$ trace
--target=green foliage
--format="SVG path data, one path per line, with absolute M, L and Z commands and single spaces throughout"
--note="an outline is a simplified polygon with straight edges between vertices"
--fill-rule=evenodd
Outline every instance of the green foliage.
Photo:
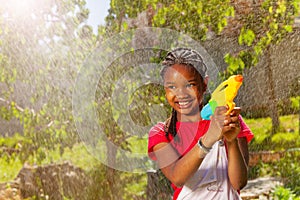
M 290 99 L 292 103 L 292 108 L 296 109 L 294 110 L 299 110 L 300 108 L 299 103 L 300 105 L 300 96 L 296 96 L 298 97 L 291 97 Z
M 276 146 L 276 150 L 284 150 L 290 148 L 292 148 L 296 146 L 300 146 L 300 139 L 299 134 L 292 132 L 294 133 L 289 133 L 285 132 L 283 133 L 279 132 L 275 134 L 274 134 L 271 139 L 271 143 L 275 144 L 272 146 Z
M 106 173 L 107 175 L 109 169 L 104 165 L 100 164 L 101 165 L 96 165 L 89 171 L 88 172 L 89 177 L 91 177 L 91 180 L 93 184 L 88 188 L 87 195 L 87 199 L 114 199 L 114 196 L 117 196 L 120 191 L 111 191 L 110 182 L 113 182 L 113 178 L 115 177 L 110 177 L 110 181 L 109 179 L 107 179 Z M 117 170 L 116 173 L 118 173 Z M 120 189 L 122 188 L 117 188 Z
M 177 0 L 173 1 L 167 0 L 162 1 L 154 0 L 135 1 L 117 0 L 112 0 L 109 14 L 106 18 L 107 24 L 107 28 L 109 31 L 120 32 L 122 29 L 124 19 L 131 18 L 136 18 L 139 13 L 146 11 L 153 16 L 152 20 L 152 26 L 169 28 L 186 33 L 196 39 L 206 40 L 207 31 L 212 31 L 219 33 L 226 27 L 228 18 L 234 16 L 234 9 L 229 0 L 223 1 L 216 0 L 208 1 L 203 0 L 199 1 L 193 0 L 183 1 Z
M 123 199 L 127 200 L 134 199 L 146 199 L 146 192 L 147 176 L 145 173 L 135 174 L 118 171 L 110 168 L 102 164 L 95 164 L 91 169 L 86 172 L 90 178 L 92 184 L 88 189 L 86 195 L 87 199 Z
M 72 87 L 78 70 L 82 63 L 95 46 L 96 38 L 91 31 L 91 27 L 83 25 L 89 13 L 85 6 L 85 1 L 64 0 L 66 1 L 48 1 L 37 9 L 35 13 L 28 12 L 25 16 L 20 18 L 10 11 L 7 1 L 2 5 L 4 9 L 0 10 L 1 17 L 6 16 L 12 17 L 0 20 L 1 41 L 0 68 L 0 117 L 5 120 L 17 119 L 23 127 L 23 136 L 17 136 L 13 139 L 4 138 L 0 139 L 1 146 L 10 147 L 21 151 L 20 153 L 11 155 L 1 152 L 0 164 L 3 176 L 0 180 L 7 180 L 13 177 L 24 162 L 41 164 L 68 159 L 87 170 L 95 183 L 89 192 L 91 199 L 112 198 L 112 195 L 126 199 L 145 198 L 145 174 L 133 175 L 124 174 L 108 168 L 99 163 L 86 152 L 81 144 L 77 145 L 78 139 L 73 122 L 71 100 Z M 106 28 L 100 27 L 98 33 L 102 35 L 109 33 L 113 34 L 128 29 L 128 24 L 123 19 L 136 17 L 142 10 L 153 16 L 151 20 L 153 26 L 165 27 L 186 33 L 198 40 L 205 40 L 209 31 L 220 34 L 227 25 L 229 19 L 234 17 L 236 11 L 229 0 L 223 1 L 217 0 L 209 1 L 149 0 L 142 1 L 112 0 Z M 242 16 L 242 27 L 237 41 L 247 48 L 233 55 L 227 54 L 224 60 L 229 64 L 229 73 L 242 72 L 243 68 L 255 65 L 258 61 L 259 57 L 269 45 L 278 43 L 286 34 L 292 31 L 292 18 L 299 13 L 299 0 L 279 1 L 268 0 L 263 3 L 258 12 L 254 12 L 247 16 Z M 116 84 L 100 82 L 96 94 L 99 123 L 103 128 L 110 141 L 126 150 L 140 152 L 145 144 L 129 137 L 118 125 L 129 116 L 126 109 L 113 108 L 110 97 L 118 89 Z M 123 84 L 128 86 L 128 91 L 131 95 L 126 103 L 126 108 L 130 107 L 129 113 L 135 123 L 143 126 L 151 124 L 149 105 L 159 105 L 162 109 L 169 110 L 162 97 L 163 93 L 159 86 L 149 84 L 137 91 L 133 89 L 140 83 L 136 82 L 130 83 L 125 80 Z M 252 127 L 255 132 L 255 138 L 251 145 L 257 150 L 264 149 L 271 150 L 276 144 L 285 149 L 293 146 L 293 141 L 299 141 L 298 133 L 287 133 L 283 131 L 271 138 L 269 137 L 270 123 L 269 119 L 263 119 L 258 128 Z M 102 80 L 110 80 L 114 83 L 123 75 L 125 70 L 131 70 L 132 66 L 125 66 L 123 61 L 111 67 Z M 292 158 L 287 162 L 292 172 L 286 173 L 281 166 L 279 173 L 285 175 L 289 178 L 298 173 L 298 166 Z M 27 94 L 19 98 L 15 98 L 16 89 Z M 296 179 L 292 179 L 289 185 L 299 185 Z M 271 172 L 263 168 L 260 173 L 266 174 Z M 7 7 L 7 15 L 2 14 Z M 126 98 L 120 94 L 122 100 Z M 153 63 L 158 61 L 155 57 Z
M 296 115 L 289 115 L 280 117 L 281 123 L 280 131 L 272 136 L 271 133 L 271 118 L 251 119 L 244 118 L 247 124 L 254 133 L 254 138 L 249 146 L 250 152 L 263 151 L 273 151 L 277 152 L 279 151 L 284 153 L 284 155 L 278 162 L 270 163 L 266 163 L 260 162 L 255 166 L 250 168 L 249 172 L 249 176 L 251 179 L 262 176 L 271 176 L 280 177 L 284 184 L 284 188 L 289 188 L 295 195 L 299 196 L 300 192 L 299 184 L 300 168 L 299 162 L 300 156 L 299 148 L 300 146 L 300 136 L 298 131 L 299 121 Z M 282 195 L 292 194 L 280 188 L 276 193 L 274 197 L 275 198 L 281 197 L 284 198 L 284 196 L 279 196 Z
M 294 191 L 297 196 L 300 196 L 300 182 L 299 178 L 300 174 L 300 167 L 299 163 L 300 155 L 299 149 L 295 149 L 295 150 L 288 151 L 285 155 L 279 162 L 274 164 L 274 166 L 272 166 L 273 171 L 272 175 L 276 175 L 282 177 L 282 179 L 286 188 L 290 188 L 293 192 Z
M 10 153 L 4 150 L 4 146 L 0 145 L 3 148 L 0 148 L 0 183 L 3 182 L 11 181 L 12 180 L 15 178 L 22 167 L 23 166 L 20 160 L 18 155 L 15 153 L 10 154 Z
M 284 156 L 279 160 L 276 162 L 270 163 L 266 163 L 260 162 L 256 165 L 255 166 L 250 168 L 249 171 L 249 178 L 254 179 L 258 177 L 270 176 L 275 177 L 279 177 L 281 182 L 283 182 L 284 189 L 285 188 L 289 188 L 290 193 L 286 191 L 282 189 L 278 191 L 274 193 L 276 193 L 274 197 L 279 197 L 276 195 L 290 195 L 293 193 L 295 193 L 291 196 L 294 196 L 294 194 L 299 197 L 300 195 L 300 188 L 299 186 L 300 182 L 299 178 L 300 172 L 300 164 L 299 166 L 300 153 L 299 149 L 295 148 L 297 149 L 292 149 L 285 152 Z M 281 197 L 284 198 L 284 196 Z
M 167 0 L 161 1 L 153 0 L 135 1 L 113 0 L 111 3 L 110 15 L 106 18 L 108 23 L 107 28 L 115 32 L 120 32 L 123 21 L 128 18 L 135 18 L 140 13 L 145 11 L 154 17 L 150 19 L 154 27 L 165 27 L 185 33 L 197 40 L 206 40 L 208 31 L 220 34 L 228 24 L 228 19 L 232 19 L 236 20 L 238 24 L 239 34 L 237 37 L 239 44 L 247 47 L 237 52 L 229 53 L 225 56 L 225 61 L 228 65 L 228 70 L 227 75 L 241 72 L 245 67 L 249 68 L 257 64 L 261 56 L 270 45 L 277 44 L 289 33 L 293 31 L 294 18 L 299 15 L 300 11 L 299 6 L 299 0 L 266 0 L 256 6 L 252 5 L 249 12 L 239 10 L 238 16 L 235 15 L 236 9 L 231 1 L 221 1 L 217 0 L 209 1 L 197 1 L 193 0 L 183 1 L 177 0 L 173 1 Z M 126 23 L 124 28 L 128 28 Z
M 117 171 L 113 171 L 113 176 L 109 168 L 102 164 L 88 152 L 84 144 L 80 143 L 74 145 L 72 148 L 66 147 L 61 156 L 59 143 L 51 150 L 47 150 L 46 156 L 40 164 L 59 163 L 68 160 L 75 165 L 85 170 L 90 177 L 93 184 L 88 189 L 87 197 L 91 199 L 114 198 L 117 196 L 124 199 L 144 199 L 147 181 L 147 175 L 144 173 L 129 173 Z M 250 170 L 250 177 L 253 178 L 260 176 L 281 176 L 286 188 L 290 188 L 293 193 L 299 195 L 299 183 L 300 169 L 298 160 L 300 155 L 298 151 L 290 149 L 282 159 L 275 163 L 271 164 L 261 162 Z M 1 170 L 0 182 L 12 180 L 17 174 L 22 166 L 18 153 L 11 155 L 2 152 L 0 158 Z M 270 133 L 265 129 L 270 129 L 270 118 L 252 119 L 244 119 L 255 135 L 255 139 L 260 137 L 261 134 L 268 136 Z M 11 147 L 17 148 L 25 139 L 21 134 L 10 138 L 0 138 L 0 146 Z M 298 122 L 294 115 L 280 117 L 282 121 L 282 130 L 286 130 L 297 126 Z M 145 145 L 144 143 L 139 143 L 135 137 L 127 140 L 131 144 L 130 149 L 134 152 L 141 152 Z M 248 146 L 254 151 L 260 150 L 270 150 L 271 144 L 260 146 L 258 138 Z M 284 133 L 279 134 L 282 141 L 278 141 L 272 146 L 286 147 Z M 31 156 L 27 158 L 27 162 L 32 164 L 36 162 L 35 157 Z M 297 133 L 285 133 L 290 136 L 295 135 L 299 138 L 299 134 Z M 289 142 L 294 147 L 300 147 L 293 141 Z M 165 179 L 160 180 L 162 185 L 168 184 Z M 114 184 L 114 188 L 118 191 L 112 191 L 113 187 L 109 184 Z M 277 138 L 276 134 L 273 138 Z M 300 139 L 295 138 L 295 141 Z
M 189 34 L 192 37 L 196 39 L 205 40 L 207 35 L 206 35 L 208 31 L 212 31 L 218 34 L 226 27 L 227 23 L 227 18 L 234 16 L 234 8 L 231 6 L 230 1 L 223 1 L 221 2 L 217 0 L 209 1 L 194 1 L 196 0 L 183 1 L 175 0 L 175 1 L 166 3 L 161 5 L 153 19 L 153 26 L 164 27 L 170 28 L 175 30 Z
M 263 142 L 267 140 L 267 139 L 270 135 L 271 125 L 271 119 L 269 118 L 263 118 L 249 119 L 245 118 L 245 121 L 253 133 L 254 135 L 254 137 L 249 147 L 250 151 L 258 151 L 262 149 L 265 149 L 265 145 L 263 145 Z M 269 149 L 268 147 L 267 149 Z
M 147 9 L 150 4 L 157 3 L 157 0 L 134 1 L 127 0 L 111 0 L 109 12 L 109 14 L 106 18 L 107 27 L 106 25 L 107 32 L 112 34 L 115 33 L 120 32 L 127 29 L 127 24 L 123 21 L 128 18 L 133 18 L 137 17 L 138 14 Z
M 146 195 L 147 181 L 147 174 L 145 173 L 138 173 L 134 174 L 130 173 L 122 173 L 122 181 L 124 181 L 124 186 L 125 184 L 124 191 L 124 192 L 122 196 L 122 199 L 128 200 L 135 199 L 147 199 Z
M 281 187 L 283 186 L 280 186 L 276 187 L 274 192 L 273 193 L 273 198 L 276 200 L 299 200 L 300 198 L 295 195 L 289 188 Z
M 255 37 L 255 33 L 251 30 L 243 28 L 242 27 L 241 32 L 238 38 L 238 41 L 240 45 L 244 45 L 251 46 L 254 41 Z
M 9 59 L 5 55 L 1 53 L 0 56 L 0 83 L 4 83 L 7 88 L 6 90 L 1 90 L 0 95 L 6 98 L 13 92 L 14 88 L 12 86 L 11 88 L 11 83 L 15 82 L 17 74 L 17 70 L 14 68 L 7 69 L 6 66 L 9 65 Z M 1 48 L 1 43 L 0 46 Z
M 93 49 L 96 37 L 94 36 L 90 27 L 82 24 L 87 20 L 89 12 L 85 7 L 85 0 L 76 1 L 67 0 L 65 1 L 49 1 L 44 4 L 35 3 L 37 4 L 24 3 L 24 10 L 29 9 L 33 11 L 27 12 L 18 11 L 13 9 L 10 2 L 5 2 L 0 12 L 0 16 L 4 19 L 0 21 L 0 29 L 4 30 L 1 39 L 0 73 L 1 77 L 0 82 L 0 112 L 0 118 L 8 121 L 13 120 L 17 120 L 22 128 L 25 139 L 20 142 L 22 150 L 20 159 L 23 163 L 29 157 L 34 156 L 36 162 L 40 163 L 47 158 L 49 151 L 54 150 L 59 144 L 60 154 L 62 154 L 65 147 L 72 147 L 78 140 L 75 126 L 73 122 L 71 99 L 74 81 L 78 70 L 85 58 Z M 39 6 L 39 9 L 34 9 L 34 6 Z
M 224 59 L 226 63 L 230 63 L 230 67 L 226 70 L 230 73 L 229 74 L 239 73 L 241 74 L 242 70 L 243 72 L 244 66 L 245 65 L 243 60 L 241 59 L 243 58 L 237 57 L 232 57 L 229 53 L 224 56 Z
M 102 198 L 112 199 L 116 198 L 117 193 L 123 199 L 145 199 L 145 190 L 147 182 L 147 175 L 144 173 L 129 173 L 118 171 L 113 171 L 114 175 L 110 174 L 111 169 L 101 163 L 89 153 L 83 143 L 75 144 L 72 148 L 65 148 L 62 156 L 59 150 L 59 146 L 47 151 L 47 157 L 39 165 L 45 165 L 51 163 L 62 163 L 67 160 L 77 167 L 79 167 L 85 171 L 89 177 L 91 184 L 86 193 L 86 199 L 104 199 Z M 10 181 L 16 178 L 16 177 L 23 165 L 20 159 L 20 153 L 9 154 L 4 151 L 0 151 L 0 183 Z M 0 147 L 9 146 L 13 146 L 22 140 L 23 136 L 15 136 L 11 138 L 1 138 L 0 143 Z M 35 158 L 31 156 L 26 159 L 27 164 L 35 164 Z M 113 187 L 109 184 L 115 184 L 118 188 L 118 192 L 111 190 L 117 187 Z M 116 178 L 117 183 L 112 182 L 112 178 Z M 140 143 L 138 148 L 144 148 Z
M 272 170 L 274 170 L 269 163 L 265 163 L 261 161 L 259 162 L 254 166 L 249 168 L 248 173 L 248 179 L 255 179 L 259 177 L 262 177 L 271 176 L 272 172 Z
M 255 8 L 249 13 L 241 14 L 239 22 L 240 22 L 242 26 L 238 39 L 240 45 L 244 45 L 248 47 L 241 51 L 232 53 L 226 56 L 231 58 L 225 58 L 225 61 L 228 65 L 228 71 L 229 75 L 238 72 L 246 67 L 249 68 L 256 65 L 261 55 L 265 52 L 267 48 L 272 45 L 277 44 L 288 34 L 293 31 L 294 18 L 300 14 L 299 4 L 300 0 L 266 0 L 261 4 L 259 8 Z M 236 60 L 238 60 L 240 65 L 241 66 L 237 67 Z
M 268 116 L 267 118 L 245 119 L 246 122 L 254 134 L 254 138 L 251 143 L 249 147 L 250 151 L 271 150 L 279 151 L 286 150 L 290 148 L 299 147 L 300 145 L 299 127 L 299 123 L 297 115 L 289 115 L 285 116 L 280 116 L 281 126 L 277 134 L 272 135 L 271 132 L 272 127 L 271 120 Z
M 26 109 L 22 109 L 17 106 L 15 102 L 11 102 L 9 106 L 0 108 L 3 110 L 1 118 L 9 121 L 13 118 L 18 120 L 22 124 L 23 128 L 23 132 L 24 138 L 17 141 L 17 145 L 14 146 L 20 148 L 20 157 L 23 163 L 25 162 L 29 156 L 33 156 L 37 158 L 36 162 L 39 163 L 45 158 L 49 150 L 52 150 L 57 147 L 57 143 L 60 145 L 61 155 L 65 147 L 70 147 L 77 141 L 75 135 L 71 135 L 70 126 L 69 124 L 72 118 L 68 119 L 68 121 L 61 122 L 57 120 L 52 120 L 55 113 L 51 113 L 46 105 L 37 113 L 33 112 L 32 110 Z M 64 116 L 59 117 L 62 119 Z

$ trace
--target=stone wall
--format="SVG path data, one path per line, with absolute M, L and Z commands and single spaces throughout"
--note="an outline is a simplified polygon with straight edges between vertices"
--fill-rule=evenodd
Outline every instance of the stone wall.
M 272 80 L 274 84 L 274 91 L 277 102 L 289 103 L 288 98 L 296 93 L 300 95 L 299 87 L 300 89 L 300 66 L 299 62 L 300 56 L 300 16 L 295 18 L 294 32 L 290 34 L 279 44 L 270 47 L 270 57 L 268 58 L 265 53 L 260 59 L 259 63 L 254 67 L 244 70 L 243 74 L 245 78 L 244 83 L 235 101 L 247 115 L 257 117 L 268 116 L 268 108 L 272 100 L 271 96 L 270 83 L 267 74 L 267 59 L 270 59 L 270 66 L 272 73 Z M 218 69 L 222 71 L 226 69 L 227 65 L 224 61 L 224 56 L 228 53 L 236 53 L 245 48 L 238 44 L 237 38 L 238 32 L 242 25 L 240 20 L 240 16 L 244 16 L 258 8 L 263 1 L 259 0 L 234 0 L 232 3 L 236 10 L 235 17 L 229 19 L 228 25 L 223 31 L 221 35 L 217 36 L 210 31 L 207 36 L 208 40 L 202 43 L 203 46 L 212 58 Z M 153 10 L 149 7 L 148 10 L 139 14 L 136 19 L 124 19 L 128 24 L 128 28 L 141 28 L 151 26 L 151 22 L 153 15 Z M 287 113 L 290 111 L 286 108 Z
M 0 184 L 0 200 L 5 199 L 11 199 L 15 200 L 24 199 L 32 199 L 30 198 L 38 199 L 61 200 L 65 199 L 65 198 L 77 200 L 82 200 L 87 199 L 87 190 L 91 183 L 87 174 L 82 169 L 75 166 L 68 162 L 60 164 L 52 164 L 40 166 L 34 166 L 24 165 L 20 171 L 15 179 L 9 182 Z
M 299 89 L 300 81 L 300 66 L 299 62 L 300 56 L 300 29 L 298 29 L 291 34 L 279 44 L 270 48 L 270 54 L 272 75 L 275 89 L 275 96 L 278 101 L 285 100 L 297 92 L 296 89 Z M 266 56 L 262 56 L 257 66 L 253 67 L 249 69 L 245 69 L 243 74 L 245 79 L 243 84 L 236 99 L 237 105 L 241 106 L 244 111 L 251 112 L 256 112 L 259 110 L 268 108 L 270 94 L 269 81 L 267 78 Z M 236 52 L 241 49 L 237 42 L 234 38 L 222 37 L 218 37 L 211 40 L 204 42 L 203 45 L 208 52 L 212 57 L 215 63 L 220 70 L 221 71 L 227 68 L 223 58 L 225 54 L 229 52 L 232 53 Z

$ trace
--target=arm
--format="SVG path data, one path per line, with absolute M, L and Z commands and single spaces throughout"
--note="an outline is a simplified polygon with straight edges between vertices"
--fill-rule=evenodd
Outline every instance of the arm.
M 239 190 L 243 188 L 247 183 L 248 174 L 247 161 L 249 157 L 248 152 L 248 145 L 246 139 L 247 138 L 237 138 L 232 141 L 228 142 L 227 141 L 228 149 L 228 175 L 231 183 L 233 187 L 237 190 Z
M 196 172 L 203 160 L 206 154 L 196 145 L 184 156 L 181 159 L 175 149 L 168 143 L 161 143 L 154 146 L 154 151 L 158 162 L 162 172 L 170 181 L 178 187 L 183 186 L 186 181 Z
M 240 112 L 240 108 L 235 108 L 233 112 L 231 113 L 230 118 L 227 118 L 227 123 L 225 123 L 224 128 L 223 136 L 224 136 L 227 144 L 228 150 L 228 175 L 231 183 L 233 187 L 237 190 L 242 189 L 247 183 L 249 155 L 247 139 L 243 137 L 244 138 L 237 138 L 237 134 L 240 132 L 240 128 L 238 116 Z
M 165 143 L 160 143 L 154 146 L 153 150 L 157 159 L 159 166 L 166 177 L 174 184 L 179 187 L 183 186 L 188 179 L 195 173 L 201 164 L 206 154 L 196 145 L 186 154 L 183 157 L 179 158 L 180 156 L 174 148 L 168 143 L 164 142 Z M 222 129 L 224 122 L 224 115 L 226 111 L 226 107 L 217 107 L 216 111 L 211 120 L 210 126 L 208 130 L 203 137 L 202 142 L 206 147 L 210 147 L 220 138 Z

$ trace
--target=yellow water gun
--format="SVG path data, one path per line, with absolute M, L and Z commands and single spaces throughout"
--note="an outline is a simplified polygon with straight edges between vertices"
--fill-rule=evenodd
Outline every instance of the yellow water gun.
M 236 96 L 241 85 L 242 85 L 243 77 L 242 75 L 232 75 L 225 81 L 220 84 L 211 95 L 211 99 L 209 101 L 203 108 L 201 111 L 201 115 L 202 119 L 209 120 L 210 120 L 210 116 L 213 115 L 214 112 L 217 106 L 228 106 L 228 110 L 226 114 L 228 114 L 234 109 L 235 105 L 233 101 Z

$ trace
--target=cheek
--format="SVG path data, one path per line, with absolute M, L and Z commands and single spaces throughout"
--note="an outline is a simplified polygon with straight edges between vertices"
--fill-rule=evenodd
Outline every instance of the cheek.
M 202 100 L 203 94 L 203 92 L 201 88 L 197 90 L 195 90 L 195 93 L 199 102 L 203 101 Z
M 171 92 L 166 92 L 166 98 L 169 103 L 172 99 L 173 99 L 175 95 Z
M 165 98 L 169 104 L 170 105 L 172 106 L 174 104 L 174 100 L 175 96 L 174 93 L 170 92 L 171 91 L 166 91 L 165 96 Z

